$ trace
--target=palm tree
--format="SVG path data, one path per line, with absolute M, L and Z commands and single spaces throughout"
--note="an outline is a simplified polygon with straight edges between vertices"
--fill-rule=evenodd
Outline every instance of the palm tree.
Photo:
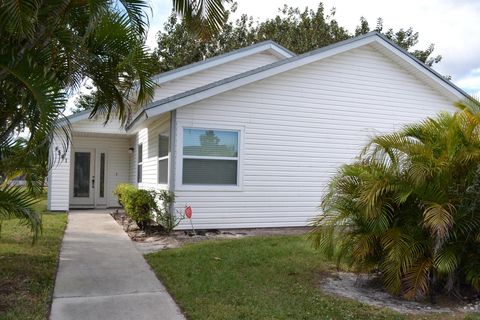
M 33 202 L 32 191 L 36 184 L 30 183 L 27 191 L 9 187 L 9 182 L 16 176 L 25 174 L 32 181 L 33 155 L 42 155 L 40 163 L 45 163 L 46 153 L 54 134 L 58 134 L 56 126 L 57 120 L 62 117 L 68 95 L 79 88 L 85 80 L 90 79 L 97 89 L 95 103 L 90 116 L 103 113 L 107 122 L 111 117 L 117 117 L 124 123 L 128 122 L 133 112 L 152 97 L 154 86 L 151 76 L 153 71 L 150 55 L 144 43 L 148 29 L 147 0 L 52 0 L 46 1 L 24 0 L 5 0 L 0 3 L 0 111 L 0 220 L 16 217 L 29 224 L 37 234 L 40 229 L 39 218 L 29 207 Z M 218 30 L 225 19 L 224 9 L 221 0 L 173 0 L 174 8 L 188 20 L 194 30 L 204 35 Z M 19 145 L 17 140 L 20 131 L 28 131 L 28 140 Z M 69 134 L 61 134 L 67 140 Z
M 323 211 L 313 222 L 315 227 L 310 236 L 316 246 L 338 261 L 345 259 L 358 270 L 365 271 L 380 270 L 386 289 L 395 294 L 400 294 L 409 299 L 422 297 L 429 293 L 434 293 L 441 288 L 453 293 L 466 284 L 480 291 L 480 250 L 478 244 L 480 237 L 480 118 L 478 103 L 473 100 L 457 104 L 462 109 L 454 114 L 444 113 L 417 124 L 407 126 L 401 131 L 374 138 L 362 152 L 357 162 L 343 166 L 330 183 L 329 190 L 321 204 Z

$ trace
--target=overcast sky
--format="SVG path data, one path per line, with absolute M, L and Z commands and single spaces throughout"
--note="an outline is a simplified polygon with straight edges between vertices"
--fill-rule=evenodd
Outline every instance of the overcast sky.
M 371 27 L 375 26 L 378 17 L 382 17 L 384 21 L 384 28 L 406 28 L 411 27 L 420 34 L 419 48 L 425 48 L 431 43 L 435 44 L 434 54 L 442 54 L 443 60 L 433 67 L 443 75 L 451 75 L 453 82 L 471 94 L 480 95 L 480 0 L 404 0 L 400 1 L 382 0 L 323 0 L 325 8 L 328 13 L 332 7 L 336 7 L 336 19 L 340 25 L 345 27 L 352 33 L 358 24 L 360 16 L 364 16 L 369 22 Z M 245 13 L 261 20 L 275 16 L 280 8 L 285 4 L 302 8 L 308 7 L 317 8 L 319 1 L 307 0 L 237 0 L 238 4 L 237 15 Z M 153 15 L 150 22 L 150 30 L 147 43 L 153 47 L 155 43 L 155 35 L 163 26 L 171 10 L 172 5 L 170 0 L 151 0 Z

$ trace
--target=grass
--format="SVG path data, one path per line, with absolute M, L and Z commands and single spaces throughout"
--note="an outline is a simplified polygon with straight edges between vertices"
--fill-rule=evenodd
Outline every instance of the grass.
M 45 319 L 48 314 L 54 282 L 59 251 L 66 223 L 66 214 L 55 214 L 45 212 L 45 197 L 34 207 L 42 213 L 43 231 L 36 244 L 32 246 L 32 236 L 28 227 L 19 224 L 17 220 L 8 220 L 3 222 L 0 238 L 0 319 L 4 320 L 11 319 Z
M 317 285 L 322 273 L 333 266 L 318 253 L 314 251 L 303 237 L 283 236 L 285 237 L 247 238 L 237 240 L 204 242 L 146 255 L 147 260 L 189 319 L 201 320 L 232 319 L 412 319 L 412 316 L 403 315 L 386 310 L 372 307 L 349 300 L 322 294 Z M 435 315 L 430 317 L 417 317 L 414 319 L 451 319 L 452 315 Z M 452 316 L 458 320 L 465 317 L 463 313 Z M 467 315 L 468 319 L 479 319 L 472 315 Z

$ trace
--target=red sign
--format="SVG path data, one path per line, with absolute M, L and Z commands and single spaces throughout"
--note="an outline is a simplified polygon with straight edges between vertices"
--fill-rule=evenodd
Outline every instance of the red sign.
M 188 219 L 191 219 L 192 215 L 192 210 L 191 206 L 186 206 L 185 209 L 185 214 Z

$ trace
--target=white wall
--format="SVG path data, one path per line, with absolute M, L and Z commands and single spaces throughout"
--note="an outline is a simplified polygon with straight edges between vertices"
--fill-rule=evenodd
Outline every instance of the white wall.
M 70 171 L 71 147 L 68 146 L 66 137 L 63 137 L 63 133 L 59 132 L 55 136 L 51 144 L 49 154 L 49 160 L 52 166 L 48 174 L 48 194 L 47 209 L 51 211 L 65 211 L 69 209 Z
M 240 191 L 189 191 L 181 185 L 181 158 L 177 163 L 176 184 L 177 208 L 182 208 L 187 202 L 193 207 L 193 221 L 197 228 L 213 228 L 303 226 L 315 215 L 327 182 L 339 166 L 354 159 L 369 137 L 375 134 L 389 132 L 405 124 L 420 120 L 444 110 L 453 110 L 452 103 L 370 46 L 365 46 L 269 78 L 193 104 L 177 110 L 177 139 L 184 125 L 192 127 L 214 128 L 218 125 L 243 129 L 243 147 L 240 153 L 243 182 Z M 180 153 L 181 141 L 177 142 L 176 154 Z M 190 228 L 186 223 L 180 228 Z
M 154 100 L 158 100 L 205 85 L 216 81 L 260 67 L 280 60 L 281 59 L 267 52 L 263 52 L 242 58 L 232 62 L 220 65 L 171 81 L 162 84 L 155 90 Z
M 140 130 L 132 141 L 135 150 L 132 156 L 133 160 L 131 170 L 133 170 L 131 177 L 131 182 L 140 188 L 147 189 L 168 189 L 168 185 L 162 184 L 158 184 L 158 141 L 160 133 L 170 136 L 169 129 L 170 131 L 170 114 L 164 114 L 146 128 Z M 143 145 L 143 167 L 142 182 L 137 184 L 137 158 L 138 154 L 137 152 L 139 143 Z
M 125 130 L 124 130 L 120 121 L 116 119 L 110 119 L 108 123 L 104 123 L 105 120 L 104 117 L 97 117 L 93 119 L 87 119 L 71 124 L 71 128 L 72 132 L 86 132 L 91 133 L 114 134 L 121 134 L 119 135 L 125 134 Z
M 118 184 L 130 182 L 130 155 L 128 151 L 131 146 L 129 137 L 120 137 L 96 136 L 92 134 L 76 134 L 72 140 L 72 152 L 78 149 L 93 149 L 97 152 L 106 151 L 107 155 L 107 183 L 106 188 L 107 206 L 112 207 L 119 206 L 116 196 L 113 195 L 113 191 Z

